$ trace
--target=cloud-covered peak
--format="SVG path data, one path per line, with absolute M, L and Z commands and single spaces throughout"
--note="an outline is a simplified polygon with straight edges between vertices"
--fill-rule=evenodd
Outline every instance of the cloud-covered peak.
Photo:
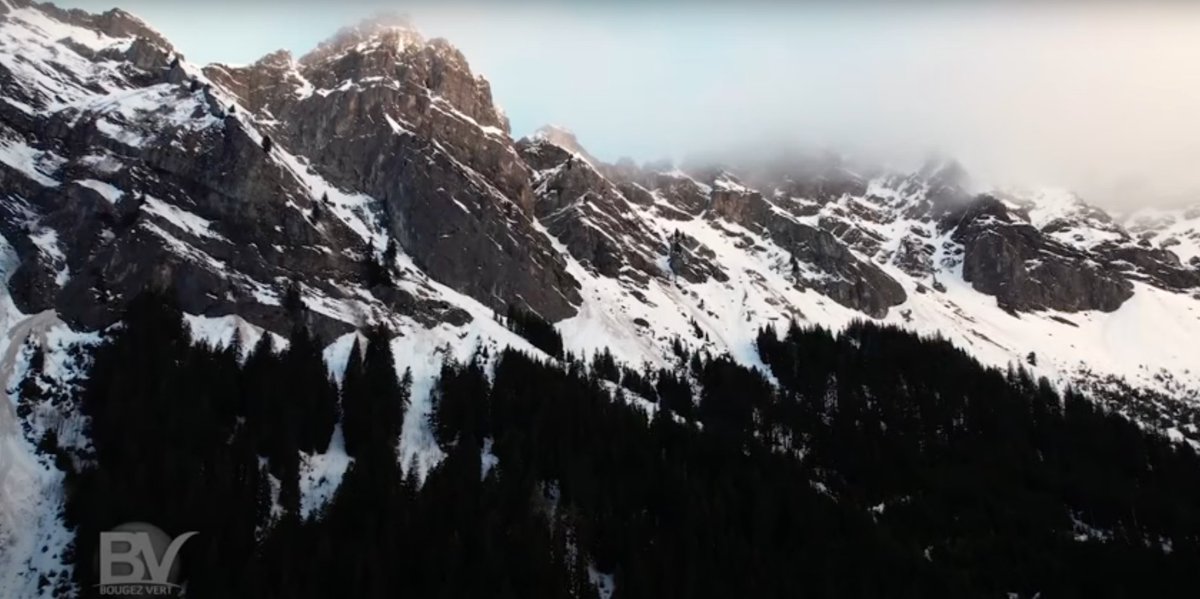
M 367 53 L 389 46 L 396 50 L 401 50 L 407 46 L 425 43 L 425 38 L 417 29 L 407 15 L 391 12 L 384 12 L 359 22 L 355 25 L 342 28 L 332 37 L 322 42 L 311 52 L 301 59 L 306 63 L 319 62 L 352 51 Z

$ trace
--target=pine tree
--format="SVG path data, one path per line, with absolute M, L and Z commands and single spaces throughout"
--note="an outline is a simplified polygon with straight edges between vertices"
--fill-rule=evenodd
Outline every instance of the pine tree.
M 347 453 L 352 456 L 358 456 L 363 452 L 369 428 L 369 409 L 366 402 L 366 393 L 365 376 L 363 368 L 362 353 L 357 337 L 352 347 L 344 373 L 341 391 L 341 409 L 343 433 Z
M 505 321 L 508 329 L 526 339 L 533 345 L 551 356 L 559 359 L 563 359 L 563 341 L 561 335 L 553 325 L 537 314 L 510 303 Z
M 299 321 L 303 317 L 303 313 L 306 307 L 303 298 L 300 285 L 298 281 L 292 279 L 286 289 L 283 298 L 282 305 L 288 316 L 295 321 Z
M 18 384 L 17 391 L 18 398 L 16 412 L 18 417 L 24 420 L 32 414 L 34 407 L 46 399 L 47 394 L 43 387 L 45 383 L 43 379 L 44 374 L 45 352 L 41 345 L 33 343 L 31 339 L 26 341 L 30 355 L 28 364 L 24 375 Z
M 373 249 L 367 251 L 367 281 L 369 287 L 384 286 L 390 286 L 394 285 L 393 272 L 398 253 L 395 241 L 389 238 L 381 255 L 376 257 Z
M 291 373 L 287 380 L 285 393 L 288 397 L 288 407 L 297 415 L 297 445 L 301 451 L 309 453 L 323 453 L 327 448 L 337 420 L 337 389 L 329 376 L 320 345 L 304 325 L 296 325 L 293 330 L 287 351 L 283 357 L 282 371 Z
M 593 355 L 592 364 L 592 372 L 595 377 L 617 383 L 620 379 L 620 370 L 616 363 L 615 359 L 607 347 Z
M 388 272 L 390 274 L 395 265 L 398 255 L 398 249 L 397 244 L 394 238 L 389 236 L 385 248 L 383 255 L 383 266 Z
M 380 327 L 369 332 L 361 370 L 361 378 L 352 381 L 349 368 L 343 390 L 344 431 L 348 453 L 352 456 L 395 461 L 396 449 L 409 399 L 408 395 L 411 384 L 411 373 L 406 372 L 402 380 L 396 376 L 396 366 L 387 332 Z
M 457 442 L 467 443 L 477 449 L 488 434 L 486 403 L 489 389 L 486 373 L 477 359 L 462 366 L 449 361 L 444 363 L 434 391 L 432 412 L 430 418 L 430 424 L 440 445 L 446 447 Z

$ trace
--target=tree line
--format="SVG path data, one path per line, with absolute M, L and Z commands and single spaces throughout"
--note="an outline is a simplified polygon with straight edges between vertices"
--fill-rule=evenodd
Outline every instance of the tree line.
M 144 296 L 130 305 L 123 324 L 95 349 L 79 403 L 90 419 L 90 450 L 57 461 L 67 472 L 67 518 L 74 531 L 75 582 L 84 597 L 94 593 L 97 534 L 125 521 L 150 521 L 172 535 L 199 530 L 180 556 L 189 597 L 597 597 L 600 576 L 612 576 L 615 599 L 650 597 L 1035 597 L 1177 596 L 1195 587 L 1200 567 L 1200 465 L 1195 452 L 1019 369 L 987 369 L 949 343 L 863 322 L 838 334 L 793 324 L 783 331 L 760 330 L 756 345 L 768 372 L 675 345 L 674 364 L 639 369 L 617 363 L 609 352 L 548 362 L 511 349 L 492 355 L 482 349 L 466 362 L 446 361 L 433 387 L 430 427 L 446 457 L 422 481 L 399 461 L 397 445 L 409 398 L 412 377 L 397 371 L 389 337 L 383 330 L 366 331 L 352 352 L 340 386 L 329 377 L 318 343 L 301 326 L 278 348 L 268 334 L 253 347 L 209 347 L 192 342 L 181 314 L 160 296 Z M 305 516 L 299 482 L 302 455 L 329 451 L 339 434 L 352 461 L 331 501 Z M 657 405 L 652 417 L 615 395 L 635 394 Z

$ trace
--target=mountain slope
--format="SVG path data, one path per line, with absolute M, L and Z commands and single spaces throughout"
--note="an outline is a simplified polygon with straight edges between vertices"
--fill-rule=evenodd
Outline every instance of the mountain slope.
M 834 156 L 788 156 L 768 165 L 714 165 L 680 170 L 600 163 L 562 129 L 515 143 L 485 81 L 471 72 L 463 56 L 444 40 L 427 40 L 402 19 L 388 17 L 345 29 L 299 60 L 279 51 L 247 67 L 193 67 L 141 21 L 118 10 L 98 16 L 9 1 L 4 17 L 2 168 L 6 195 L 0 227 L 21 261 L 8 287 L 23 313 L 54 309 L 72 326 L 87 330 L 108 325 L 131 295 L 148 286 L 171 287 L 186 311 L 213 317 L 234 314 L 274 331 L 286 331 L 291 317 L 282 303 L 290 287 L 298 288 L 305 320 L 327 341 L 370 322 L 469 325 L 481 307 L 498 311 L 518 303 L 561 325 L 574 352 L 610 346 L 629 362 L 661 362 L 673 336 L 697 347 L 744 356 L 754 326 L 793 319 L 837 327 L 862 317 L 947 336 L 989 363 L 1006 364 L 1037 353 L 1039 370 L 1067 382 L 1108 375 L 1174 393 L 1200 386 L 1185 344 L 1128 341 L 1119 332 L 1136 330 L 1145 339 L 1186 339 L 1200 330 L 1195 307 L 1200 271 L 1178 258 L 1178 234 L 1144 242 L 1104 213 L 1060 192 L 970 194 L 960 165 L 933 163 L 915 173 L 897 173 L 845 162 Z
M 1 160 L 6 192 L 0 228 L 21 259 L 8 288 L 24 313 L 54 309 L 75 328 L 92 329 L 111 323 L 123 302 L 145 286 L 172 284 L 185 311 L 212 316 L 234 314 L 281 332 L 290 318 L 280 304 L 290 286 L 299 286 L 308 322 L 327 340 L 369 322 L 468 323 L 475 308 L 461 305 L 459 292 L 494 310 L 519 303 L 560 324 L 576 352 L 612 345 L 629 362 L 660 361 L 670 337 L 741 356 L 753 325 L 793 318 L 836 327 L 865 316 L 951 337 L 987 361 L 1002 364 L 1038 353 L 1040 368 L 1062 380 L 1078 380 L 1085 369 L 1161 389 L 1160 374 L 1193 388 L 1199 375 L 1186 372 L 1195 357 L 1174 343 L 1130 344 L 1105 331 L 1140 329 L 1145 337 L 1187 338 L 1200 328 L 1191 298 L 1200 286 L 1198 268 L 1178 259 L 1178 233 L 1142 242 L 1103 212 L 1055 191 L 971 196 L 958 164 L 933 165 L 908 175 L 852 165 L 833 157 L 790 156 L 766 167 L 726 165 L 680 171 L 600 163 L 561 129 L 516 144 L 487 84 L 445 40 L 426 40 L 403 19 L 387 18 L 346 28 L 300 60 L 280 51 L 246 67 L 193 67 L 144 22 L 117 10 L 96 17 L 17 1 L 4 5 L 3 124 Z

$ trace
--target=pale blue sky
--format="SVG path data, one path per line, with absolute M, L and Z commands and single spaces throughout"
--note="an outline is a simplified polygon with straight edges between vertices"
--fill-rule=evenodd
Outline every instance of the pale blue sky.
M 1200 10 L 1183 7 L 1136 8 L 1104 3 L 1057 4 L 1041 9 L 1022 2 L 995 2 L 964 8 L 955 3 L 854 3 L 850 9 L 824 3 L 781 9 L 765 3 L 640 5 L 569 2 L 468 4 L 359 0 L 294 4 L 255 1 L 175 2 L 159 0 L 63 0 L 63 4 L 98 11 L 117 4 L 159 28 L 191 61 L 247 63 L 280 47 L 301 54 L 342 27 L 384 10 L 408 13 L 427 36 L 444 36 L 465 52 L 474 70 L 488 78 L 518 137 L 548 122 L 571 128 L 590 151 L 609 161 L 627 154 L 641 161 L 768 142 L 816 146 L 834 145 L 901 164 L 915 162 L 934 150 L 959 157 L 971 170 L 997 182 L 1051 182 L 1086 189 L 1159 188 L 1156 194 L 1200 189 L 1200 115 Z
M 339 28 L 385 10 L 408 14 L 427 37 L 444 36 L 465 52 L 475 71 L 490 79 L 497 102 L 504 107 L 518 136 L 551 122 L 576 130 L 594 153 L 612 159 L 627 153 L 643 160 L 688 151 L 701 133 L 682 135 L 673 143 L 653 132 L 664 129 L 747 127 L 747 133 L 755 127 L 722 107 L 724 101 L 738 95 L 759 94 L 765 82 L 781 92 L 762 94 L 761 101 L 775 111 L 784 110 L 796 100 L 789 91 L 797 75 L 829 80 L 851 61 L 871 60 L 870 47 L 882 45 L 879 31 L 854 36 L 858 18 L 825 9 L 779 12 L 775 9 L 731 10 L 674 6 L 647 9 L 626 5 L 620 11 L 586 3 L 569 3 L 505 6 L 360 0 L 342 3 L 310 2 L 287 8 L 263 2 L 227 3 L 187 3 L 156 0 L 117 0 L 120 7 L 142 17 L 166 35 L 192 62 L 248 63 L 275 49 L 286 48 L 300 55 Z M 100 12 L 114 5 L 114 0 L 65 0 L 63 4 Z M 858 57 L 839 57 L 820 53 L 823 47 L 853 53 Z M 776 126 L 764 122 L 752 136 L 773 132 Z

